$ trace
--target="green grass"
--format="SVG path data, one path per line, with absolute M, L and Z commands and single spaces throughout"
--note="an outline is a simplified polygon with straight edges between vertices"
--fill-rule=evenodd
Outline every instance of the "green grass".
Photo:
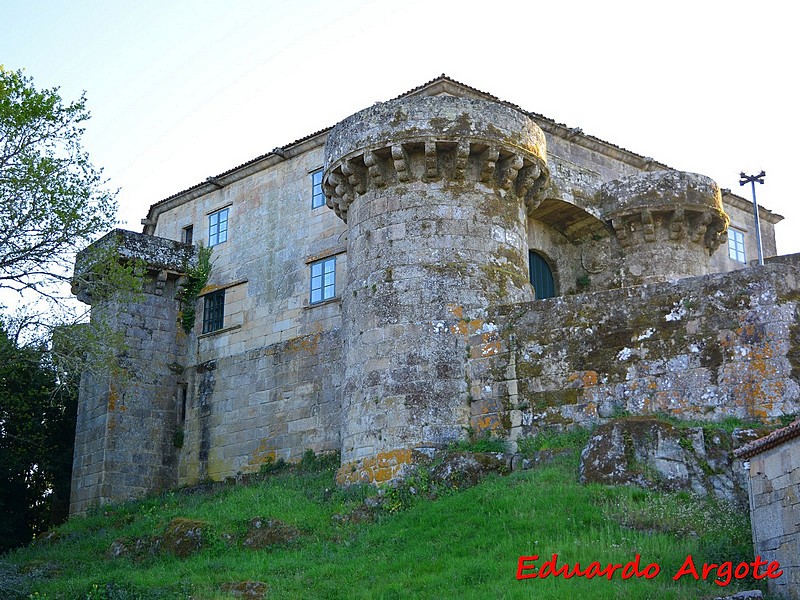
M 748 516 L 716 503 L 702 502 L 688 494 L 661 494 L 625 487 L 582 486 L 577 481 L 577 452 L 534 470 L 513 473 L 507 477 L 491 476 L 474 488 L 442 494 L 436 500 L 418 499 L 400 512 L 381 511 L 374 523 L 341 523 L 331 519 L 335 514 L 349 512 L 375 491 L 362 486 L 340 491 L 333 486 L 333 466 L 307 459 L 304 466 L 285 469 L 247 486 L 220 486 L 207 493 L 174 492 L 140 501 L 105 507 L 60 526 L 58 541 L 36 544 L 7 555 L 0 562 L 0 597 L 12 597 L 9 587 L 27 588 L 21 598 L 114 600 L 191 598 L 202 600 L 234 598 L 220 589 L 224 583 L 251 580 L 268 583 L 270 599 L 515 598 L 703 599 L 756 587 L 753 582 L 721 588 L 710 581 L 670 580 L 689 553 L 698 561 L 752 559 Z M 641 553 L 642 563 L 657 562 L 662 573 L 654 579 L 515 579 L 519 555 L 538 555 L 545 559 L 558 552 L 560 562 L 587 564 L 592 561 L 625 563 Z M 106 556 L 113 540 L 160 534 L 171 519 L 179 517 L 206 521 L 209 546 L 185 560 L 165 555 L 148 556 L 138 561 Z M 249 520 L 256 516 L 281 520 L 305 532 L 300 540 L 284 547 L 254 551 L 240 545 Z

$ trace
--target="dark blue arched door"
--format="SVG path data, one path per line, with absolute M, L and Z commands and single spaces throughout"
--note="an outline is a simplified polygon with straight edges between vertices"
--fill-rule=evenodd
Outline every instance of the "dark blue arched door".
M 530 281 L 534 288 L 536 299 L 542 299 L 556 296 L 553 274 L 549 266 L 542 256 L 534 251 L 529 251 L 529 267 Z

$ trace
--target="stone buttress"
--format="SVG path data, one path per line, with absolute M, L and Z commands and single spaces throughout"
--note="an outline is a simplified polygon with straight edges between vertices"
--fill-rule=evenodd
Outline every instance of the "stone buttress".
M 185 383 L 182 379 L 186 336 L 177 324 L 179 309 L 177 298 L 178 282 L 185 268 L 195 257 L 196 249 L 190 245 L 116 229 L 78 256 L 73 291 L 81 301 L 92 305 L 91 318 L 99 326 L 99 330 L 121 335 L 122 342 L 108 349 L 116 355 L 116 362 L 106 359 L 82 374 L 76 429 L 70 513 L 82 512 L 92 505 L 128 499 L 175 485 L 176 435 L 185 397 Z M 144 292 L 128 298 L 115 294 L 102 298 L 92 295 L 92 287 L 83 284 L 96 256 L 107 252 L 118 261 L 135 260 L 145 267 Z
M 466 334 L 494 336 L 494 325 L 485 321 L 487 308 L 533 300 L 527 269 L 526 218 L 538 203 L 538 192 L 548 180 L 544 132 L 527 116 L 514 108 L 491 102 L 448 96 L 404 98 L 376 105 L 341 121 L 330 133 L 325 150 L 324 190 L 330 206 L 348 225 L 348 279 L 342 296 L 345 370 L 342 404 L 342 465 L 337 478 L 340 483 L 387 481 L 401 476 L 417 450 L 425 454 L 463 437 L 470 422 L 470 383 L 464 365 L 469 346 L 464 342 Z

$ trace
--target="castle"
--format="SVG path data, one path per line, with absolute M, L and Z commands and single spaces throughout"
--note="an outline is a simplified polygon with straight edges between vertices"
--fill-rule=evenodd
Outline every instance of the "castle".
M 678 171 L 442 76 L 395 99 L 369 107 L 335 125 L 256 158 L 152 205 L 139 233 L 117 230 L 96 243 L 147 264 L 143 298 L 93 298 L 77 279 L 73 291 L 126 336 L 119 372 L 87 372 L 82 376 L 70 511 L 79 513 L 91 505 L 210 478 L 216 480 L 254 471 L 276 459 L 297 460 L 305 450 L 342 452 L 338 483 L 381 482 L 399 478 L 420 453 L 429 455 L 457 439 L 488 432 L 514 442 L 542 427 L 595 423 L 621 413 L 663 413 L 709 420 L 732 416 L 767 419 L 795 413 L 800 405 L 800 346 L 795 312 L 800 292 L 796 257 L 771 257 L 764 266 L 748 266 L 757 254 L 752 205 L 704 176 Z M 212 249 L 210 277 L 196 299 L 177 299 L 198 259 L 198 244 Z M 760 208 L 764 255 L 775 255 L 774 226 L 782 217 Z M 198 310 L 194 327 L 181 325 L 192 307 Z

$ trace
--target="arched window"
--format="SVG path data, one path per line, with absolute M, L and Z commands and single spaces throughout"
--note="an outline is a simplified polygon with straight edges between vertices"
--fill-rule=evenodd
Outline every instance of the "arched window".
M 543 257 L 534 251 L 529 251 L 529 269 L 530 281 L 534 288 L 536 299 L 543 299 L 556 296 L 553 274 L 549 266 Z

